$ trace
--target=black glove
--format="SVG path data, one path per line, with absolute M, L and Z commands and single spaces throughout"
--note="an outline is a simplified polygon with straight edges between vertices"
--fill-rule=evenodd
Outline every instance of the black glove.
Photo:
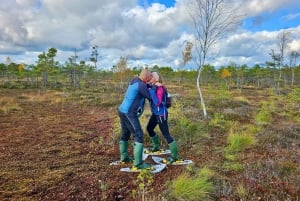
M 145 84 L 147 85 L 147 88 L 152 88 L 153 85 L 150 83 Z
M 143 108 L 141 107 L 140 106 L 137 110 L 137 116 L 140 117 L 141 116 L 143 112 Z

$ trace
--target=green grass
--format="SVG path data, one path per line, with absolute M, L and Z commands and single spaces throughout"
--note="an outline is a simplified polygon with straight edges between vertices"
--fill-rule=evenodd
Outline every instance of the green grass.
M 225 149 L 226 152 L 231 153 L 236 153 L 242 151 L 251 145 L 254 144 L 255 140 L 254 136 L 246 133 L 247 134 L 230 134 L 228 137 L 228 145 Z
M 0 113 L 2 113 L 6 114 L 10 112 L 10 111 L 21 110 L 21 108 L 17 102 L 15 98 L 11 97 L 1 97 L 0 100 Z
M 194 176 L 189 175 L 188 173 L 184 173 L 180 175 L 174 180 L 172 181 L 171 188 L 171 195 L 174 199 L 179 200 L 183 200 L 196 201 L 201 200 L 205 201 L 206 200 L 210 200 L 209 195 L 214 189 L 214 187 L 210 179 L 213 175 L 212 171 L 206 168 L 202 168 L 204 169 L 201 169 L 198 175 Z

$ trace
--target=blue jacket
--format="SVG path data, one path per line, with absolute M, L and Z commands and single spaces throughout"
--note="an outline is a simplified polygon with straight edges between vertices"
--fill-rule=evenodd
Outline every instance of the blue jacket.
M 147 85 L 143 82 L 140 78 L 136 77 L 130 83 L 125 94 L 123 101 L 119 107 L 119 111 L 123 113 L 130 114 L 136 116 L 141 115 L 144 109 L 145 98 L 146 98 L 150 101 L 151 98 L 149 92 Z M 140 110 L 139 112 L 137 111 Z
M 162 86 L 153 86 L 150 90 L 149 88 L 150 95 L 152 100 L 150 101 L 150 105 L 152 113 L 159 116 L 165 116 L 168 112 L 166 105 L 166 92 L 164 87 Z

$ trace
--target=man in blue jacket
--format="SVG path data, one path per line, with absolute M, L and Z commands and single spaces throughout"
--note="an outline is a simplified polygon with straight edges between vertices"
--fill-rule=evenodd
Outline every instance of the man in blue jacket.
M 139 117 L 143 111 L 144 107 L 145 99 L 151 100 L 148 88 L 146 83 L 150 81 L 152 77 L 151 72 L 147 69 L 143 69 L 138 77 L 135 77 L 130 83 L 125 94 L 123 101 L 119 107 L 118 114 L 120 118 L 121 128 L 122 129 L 121 138 L 119 144 L 121 159 L 121 161 L 127 163 L 132 161 L 132 159 L 128 154 L 128 141 L 132 133 L 134 139 L 134 155 L 133 166 L 138 169 L 145 169 L 150 167 L 150 165 L 143 162 L 142 158 L 143 154 L 143 131 L 140 124 Z

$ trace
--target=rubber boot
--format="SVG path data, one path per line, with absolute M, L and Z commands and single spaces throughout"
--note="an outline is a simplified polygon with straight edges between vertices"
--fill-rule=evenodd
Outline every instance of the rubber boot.
M 168 157 L 168 162 L 171 163 L 172 163 L 178 160 L 178 147 L 176 142 L 175 139 L 172 143 L 168 144 L 169 146 L 169 148 L 171 152 L 171 157 Z
M 159 139 L 158 135 L 154 135 L 156 136 L 151 137 L 152 144 L 152 148 L 150 150 L 151 152 L 155 152 L 160 150 L 159 147 Z
M 135 142 L 134 145 L 134 161 L 133 166 L 138 169 L 146 169 L 151 167 L 152 166 L 148 164 L 143 162 L 142 158 L 143 156 L 143 143 Z
M 121 161 L 126 163 L 131 162 L 133 161 L 132 157 L 129 157 L 128 152 L 128 141 L 120 141 L 119 143 L 120 151 Z

